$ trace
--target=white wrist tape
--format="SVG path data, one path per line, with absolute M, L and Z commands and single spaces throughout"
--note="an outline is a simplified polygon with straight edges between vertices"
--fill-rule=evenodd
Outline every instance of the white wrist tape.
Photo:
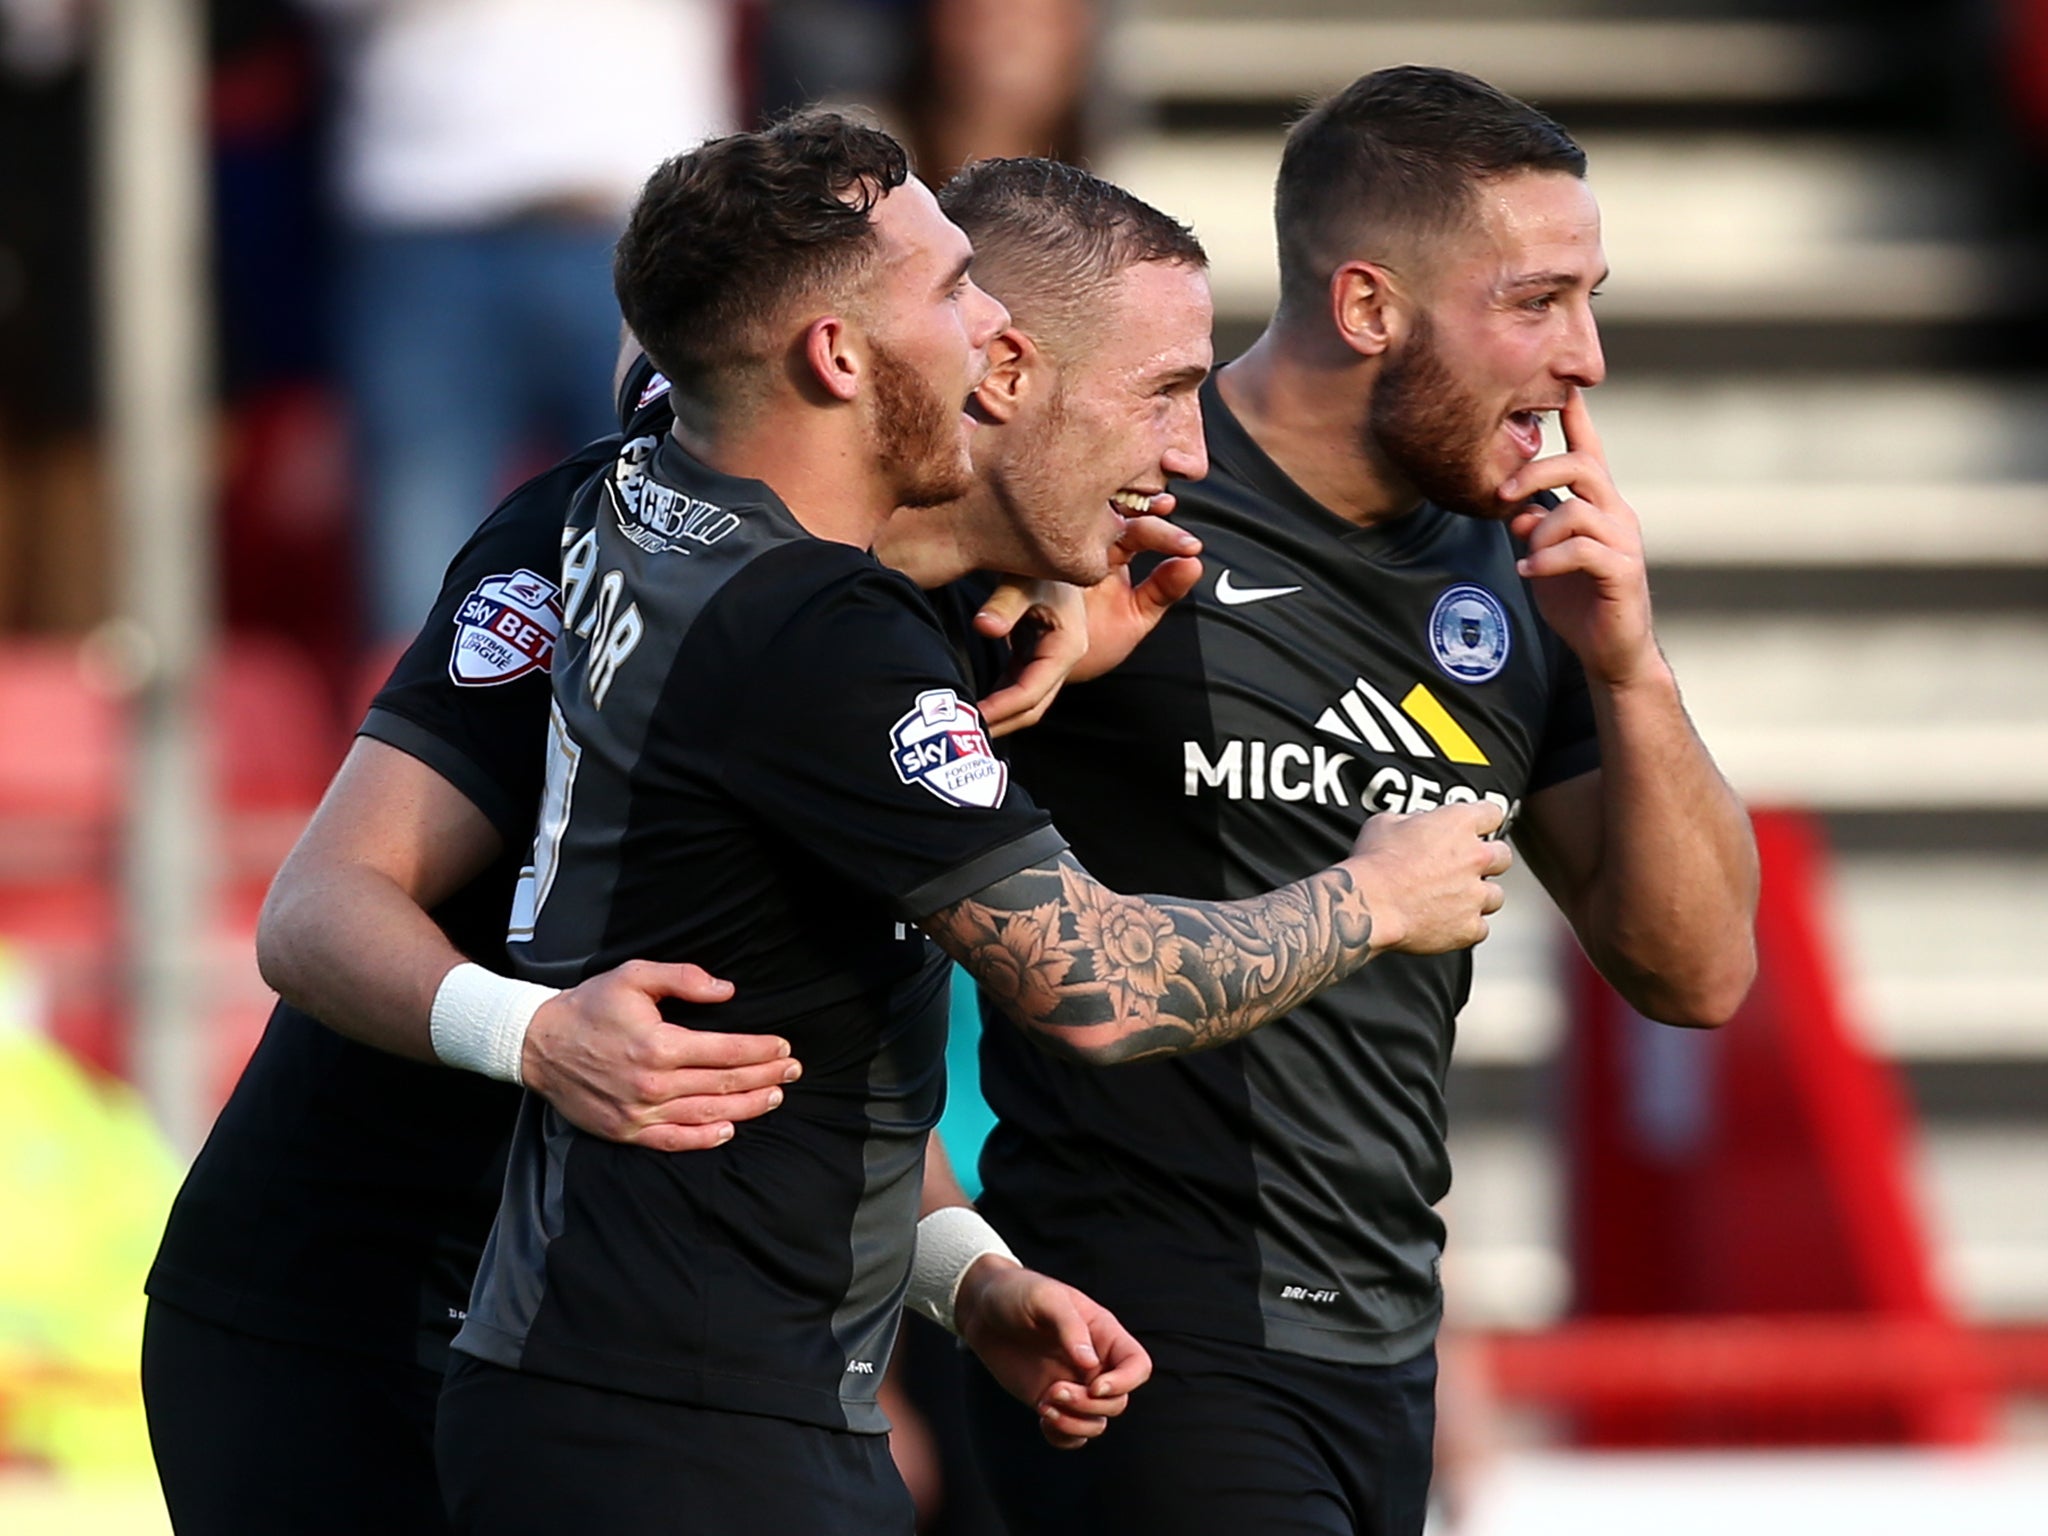
M 955 1307 L 960 1286 L 969 1268 L 982 1257 L 993 1253 L 1015 1261 L 1015 1255 L 990 1225 L 970 1206 L 957 1206 L 936 1210 L 918 1222 L 912 1271 L 904 1305 L 952 1333 L 957 1333 Z
M 464 962 L 450 971 L 439 986 L 431 1008 L 431 1040 L 434 1053 L 442 1063 L 510 1083 L 520 1083 L 524 1039 L 533 1016 L 558 990 L 498 975 L 481 966 Z

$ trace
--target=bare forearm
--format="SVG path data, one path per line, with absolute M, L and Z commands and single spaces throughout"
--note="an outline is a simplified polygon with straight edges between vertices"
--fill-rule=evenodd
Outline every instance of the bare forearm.
M 429 1019 L 434 994 L 448 971 L 465 959 L 423 909 L 392 879 L 361 866 L 345 866 L 294 879 L 288 867 L 266 902 L 258 933 L 258 959 L 265 981 L 285 999 L 346 1036 L 385 1051 L 423 1061 L 434 1061 Z
M 927 930 L 976 977 L 988 994 L 1047 1051 L 1101 1066 L 1212 1048 L 1247 1034 L 1363 964 L 1371 956 L 1372 917 L 1348 867 L 1340 865 L 1256 899 L 1223 903 L 1168 897 L 1122 896 L 1101 886 L 1070 855 L 1011 877 L 927 920 Z
M 1715 1024 L 1725 1021 L 1744 997 L 1754 973 L 1753 929 L 1758 878 L 1754 843 L 1746 813 L 1689 722 L 1669 668 L 1660 666 L 1627 687 L 1593 690 L 1603 758 L 1600 782 L 1602 836 L 1599 867 L 1588 888 L 1579 932 L 1604 972 L 1645 1015 L 1678 1024 Z
M 954 1171 L 939 1134 L 935 1131 L 929 1134 L 923 1177 L 920 1211 L 921 1217 L 943 1208 L 970 1205 L 969 1200 Z

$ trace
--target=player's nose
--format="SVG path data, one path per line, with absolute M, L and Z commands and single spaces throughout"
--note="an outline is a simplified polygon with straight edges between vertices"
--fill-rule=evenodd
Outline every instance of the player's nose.
M 1606 369 L 1603 348 L 1599 337 L 1597 324 L 1590 307 L 1581 307 L 1575 315 L 1565 343 L 1565 348 L 1556 365 L 1556 371 L 1560 377 L 1582 388 L 1593 388 L 1604 380 Z
M 978 350 L 987 348 L 1002 331 L 1009 327 L 1012 318 L 1002 302 L 969 280 L 969 291 L 968 299 L 972 306 L 969 333 L 971 344 Z
M 1161 467 L 1168 476 L 1188 480 L 1199 480 L 1207 474 L 1208 462 L 1198 396 L 1190 392 L 1177 400 L 1170 421 L 1166 445 L 1161 457 Z

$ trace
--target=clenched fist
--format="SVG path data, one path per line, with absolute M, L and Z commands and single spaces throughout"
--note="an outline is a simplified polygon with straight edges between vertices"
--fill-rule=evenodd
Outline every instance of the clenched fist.
M 1373 951 L 1395 950 L 1416 954 L 1442 953 L 1475 945 L 1488 937 L 1488 917 L 1502 906 L 1503 892 L 1495 880 L 1511 866 L 1512 850 L 1496 838 L 1505 814 L 1496 804 L 1481 802 L 1450 805 L 1419 814 L 1382 813 L 1367 819 L 1346 862 L 1373 918 Z

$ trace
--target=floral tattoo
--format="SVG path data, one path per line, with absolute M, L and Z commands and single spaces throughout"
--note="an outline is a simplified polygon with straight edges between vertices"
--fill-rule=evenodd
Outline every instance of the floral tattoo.
M 1238 1039 L 1356 969 L 1369 958 L 1372 918 L 1348 871 L 1338 866 L 1260 897 L 1230 902 L 1120 895 L 1093 878 L 1069 852 L 1006 878 L 924 920 L 923 927 L 975 976 L 996 1001 L 1053 1053 L 1102 1065 L 1210 1048 Z

